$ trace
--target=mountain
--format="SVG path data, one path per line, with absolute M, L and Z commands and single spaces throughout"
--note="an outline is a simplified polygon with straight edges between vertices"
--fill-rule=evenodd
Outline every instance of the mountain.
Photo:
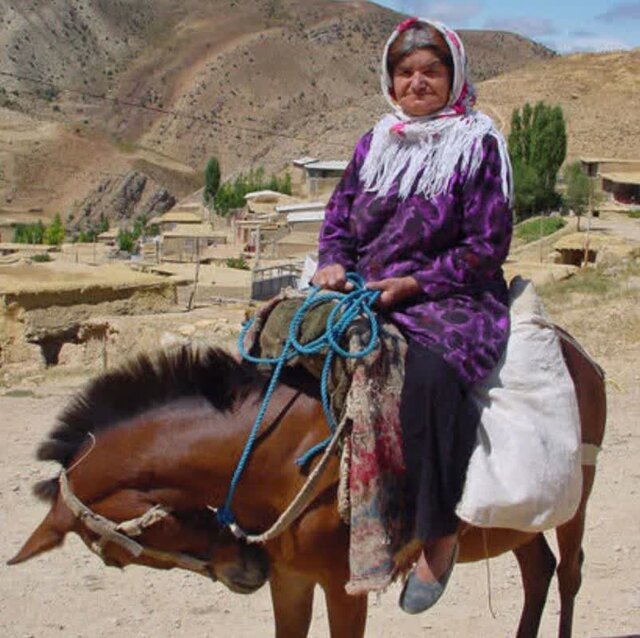
M 378 68 L 380 53 L 387 36 L 403 16 L 369 2 L 326 0 L 181 0 L 0 0 L 0 163 L 0 211 L 18 218 L 75 210 L 88 192 L 112 174 L 123 176 L 133 170 L 153 173 L 153 179 L 180 197 L 201 182 L 201 169 L 212 154 L 220 158 L 224 177 L 262 164 L 268 172 L 280 170 L 296 156 L 309 155 L 326 158 L 347 158 L 354 143 L 386 108 L 379 94 Z M 553 52 L 525 38 L 505 32 L 462 31 L 476 80 L 487 80 L 540 60 L 555 58 Z

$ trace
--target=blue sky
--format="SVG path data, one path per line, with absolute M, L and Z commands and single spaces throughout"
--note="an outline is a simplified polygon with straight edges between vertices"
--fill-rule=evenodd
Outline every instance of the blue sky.
M 561 53 L 568 53 L 580 51 L 602 51 L 640 47 L 640 0 L 619 1 L 611 0 L 536 0 L 530 2 L 519 2 L 512 0 L 375 0 L 379 4 L 412 15 L 437 18 L 456 28 L 489 29 L 501 29 L 515 32 L 540 42 Z

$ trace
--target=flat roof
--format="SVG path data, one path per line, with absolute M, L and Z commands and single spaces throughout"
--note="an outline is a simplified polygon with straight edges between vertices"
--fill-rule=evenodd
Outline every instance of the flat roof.
M 314 201 L 310 202 L 303 202 L 294 204 L 280 205 L 275 207 L 276 212 L 281 213 L 290 213 L 308 211 L 313 211 L 324 210 L 326 206 L 326 203 L 318 201 Z
M 310 169 L 315 170 L 343 171 L 344 171 L 349 163 L 347 160 L 329 160 L 327 161 L 316 161 L 305 164 L 304 168 L 308 170 Z
M 192 212 L 186 211 L 171 210 L 158 217 L 154 217 L 150 222 L 158 224 L 167 223 L 185 223 L 189 224 L 202 223 L 202 216 Z
M 274 230 L 280 227 L 281 225 L 268 219 L 242 219 L 235 222 L 236 227 L 246 227 L 250 228 L 255 227 L 255 228 L 259 227 L 265 230 Z
M 324 210 L 320 210 L 318 211 L 310 211 L 289 213 L 286 218 L 288 223 L 311 222 L 316 221 L 320 222 L 324 220 L 325 214 Z
M 0 242 L 0 250 L 10 250 L 34 252 L 34 251 L 41 252 L 53 252 L 58 250 L 57 246 L 42 244 L 33 244 L 9 242 Z
M 120 230 L 118 229 L 110 229 L 101 233 L 97 236 L 98 238 L 107 239 L 116 238 L 119 234 Z
M 244 195 L 244 199 L 247 201 L 256 199 L 256 200 L 265 202 L 277 200 L 281 197 L 285 196 L 284 194 L 273 190 L 266 189 L 264 190 L 250 192 Z
M 219 231 L 214 231 L 210 225 L 206 224 L 194 225 L 196 224 L 179 224 L 173 229 L 162 233 L 162 237 L 206 237 L 215 238 L 226 234 Z
M 312 162 L 318 161 L 316 157 L 307 156 L 296 159 L 295 159 L 291 162 L 296 166 L 302 167 Z
M 601 178 L 617 183 L 624 184 L 640 185 L 640 171 L 632 171 L 628 172 L 610 172 L 601 174 Z
M 586 157 L 580 157 L 579 160 L 585 163 L 636 163 L 640 164 L 640 159 L 626 159 L 616 158 Z

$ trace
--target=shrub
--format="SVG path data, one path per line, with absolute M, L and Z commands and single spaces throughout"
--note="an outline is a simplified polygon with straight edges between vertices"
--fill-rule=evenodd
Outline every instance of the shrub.
M 130 231 L 124 229 L 120 229 L 118 233 L 116 241 L 119 249 L 121 251 L 132 253 L 134 251 L 135 241 L 134 237 Z
M 51 256 L 47 253 L 39 253 L 32 256 L 31 260 L 35 262 L 47 262 L 51 261 Z
M 226 267 L 244 270 L 249 270 L 249 264 L 245 261 L 243 257 L 233 258 L 234 257 L 226 259 Z

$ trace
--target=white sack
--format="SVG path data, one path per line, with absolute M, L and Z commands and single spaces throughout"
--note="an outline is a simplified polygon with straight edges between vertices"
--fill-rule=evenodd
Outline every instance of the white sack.
M 481 423 L 478 429 L 477 442 L 470 461 L 463 495 L 456 511 L 461 519 L 477 526 L 510 528 L 526 531 L 539 531 L 552 528 L 570 519 L 574 514 L 580 501 L 582 484 L 581 461 L 581 432 L 577 400 L 572 380 L 563 358 L 559 339 L 544 312 L 542 304 L 530 282 L 517 277 L 512 281 L 510 291 L 511 332 L 504 355 L 488 379 L 474 388 L 474 398 L 481 411 Z

